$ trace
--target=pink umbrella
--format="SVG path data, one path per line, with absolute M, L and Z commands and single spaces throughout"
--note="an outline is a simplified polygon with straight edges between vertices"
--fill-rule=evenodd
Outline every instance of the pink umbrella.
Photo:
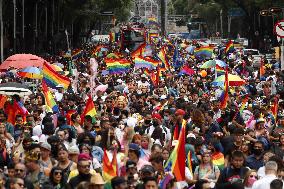
M 96 87 L 94 92 L 95 92 L 96 95 L 97 91 L 105 92 L 108 87 L 108 85 L 100 85 Z
M 35 67 L 42 68 L 43 64 L 45 61 L 44 59 L 35 55 L 29 54 L 16 54 L 7 58 L 0 66 L 0 70 L 6 70 L 10 68 L 15 68 L 20 69 L 28 67 Z

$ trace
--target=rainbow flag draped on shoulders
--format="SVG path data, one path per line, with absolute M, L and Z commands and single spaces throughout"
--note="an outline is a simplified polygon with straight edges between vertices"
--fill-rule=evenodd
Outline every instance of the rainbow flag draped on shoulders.
M 45 62 L 44 62 L 42 71 L 43 75 L 43 80 L 49 87 L 54 88 L 60 84 L 62 85 L 64 89 L 67 89 L 69 87 L 70 83 L 70 79 L 60 74 L 55 70 L 53 69 L 49 63 Z
M 201 59 L 211 58 L 213 54 L 213 47 L 207 46 L 202 46 L 204 47 L 195 48 L 194 50 L 194 54 L 196 58 Z
M 225 50 L 225 54 L 228 55 L 230 53 L 234 52 L 235 48 L 234 50 L 234 45 L 232 41 L 230 40 L 227 44 Z
M 129 60 L 125 59 L 116 59 L 106 58 L 104 59 L 107 67 L 107 71 L 108 70 L 110 74 L 121 74 L 126 72 L 130 69 L 131 63 Z
M 134 60 L 135 64 L 135 68 L 142 68 L 153 69 L 157 67 L 159 64 L 161 62 L 150 58 L 139 56 L 137 58 L 136 56 Z
M 59 108 L 54 99 L 46 84 L 44 80 L 42 82 L 43 95 L 44 93 L 46 104 L 48 109 L 55 113 L 59 112 Z
M 186 166 L 185 162 L 186 158 L 185 151 L 185 134 L 186 124 L 186 120 L 183 120 L 182 126 L 179 137 L 178 142 L 178 143 L 175 147 L 170 156 L 164 167 L 166 172 L 172 172 L 175 176 L 177 181 L 184 181 L 185 179 L 185 166 Z

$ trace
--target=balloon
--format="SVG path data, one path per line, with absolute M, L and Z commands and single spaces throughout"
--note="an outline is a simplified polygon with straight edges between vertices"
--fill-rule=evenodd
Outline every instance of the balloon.
M 202 77 L 206 77 L 207 76 L 207 72 L 204 70 L 200 71 L 201 78 Z

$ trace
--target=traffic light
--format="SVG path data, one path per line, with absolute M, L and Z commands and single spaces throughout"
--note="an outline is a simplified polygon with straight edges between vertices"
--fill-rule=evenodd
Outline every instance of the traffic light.
M 269 10 L 270 13 L 277 14 L 282 12 L 282 9 L 278 7 L 271 7 Z
M 269 16 L 270 14 L 271 13 L 267 10 L 261 10 L 259 14 L 262 16 Z

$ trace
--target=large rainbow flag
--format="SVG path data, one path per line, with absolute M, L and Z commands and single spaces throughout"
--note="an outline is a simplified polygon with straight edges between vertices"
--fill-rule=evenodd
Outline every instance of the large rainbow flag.
M 45 62 L 44 62 L 42 71 L 43 75 L 43 80 L 48 86 L 52 88 L 56 88 L 56 86 L 61 85 L 62 85 L 64 89 L 67 89 L 69 87 L 70 83 L 70 82 L 69 78 L 65 77 L 66 76 L 61 75 L 55 70 L 53 69 L 49 63 Z
M 59 112 L 59 108 L 54 99 L 51 93 L 48 89 L 47 85 L 46 85 L 45 81 L 42 81 L 42 85 L 43 93 L 45 97 L 46 104 L 49 110 L 53 110 L 51 111 L 55 113 Z
M 142 68 L 153 69 L 157 67 L 159 64 L 161 62 L 153 59 L 140 56 L 137 57 L 136 56 L 134 60 L 135 66 L 135 68 Z
M 184 181 L 185 179 L 185 166 L 186 166 L 185 162 L 186 158 L 185 151 L 185 132 L 186 122 L 187 121 L 183 120 L 182 126 L 179 137 L 178 143 L 175 147 L 170 156 L 164 167 L 165 167 L 166 172 L 172 172 L 175 176 L 177 181 Z
M 131 62 L 129 60 L 125 59 L 116 59 L 106 58 L 104 59 L 107 67 L 107 71 L 108 70 L 110 74 L 119 74 L 124 73 L 128 71 L 131 65 Z
M 227 44 L 225 50 L 225 54 L 228 55 L 228 54 L 233 52 L 234 50 L 234 45 L 232 41 L 230 40 Z
M 159 52 L 158 54 L 158 58 L 162 61 L 163 65 L 166 69 L 166 70 L 170 70 L 170 66 L 168 60 L 166 56 L 166 52 L 165 47 L 164 45 Z
M 213 54 L 213 47 L 208 46 L 205 46 L 197 48 L 194 49 L 194 53 L 195 57 L 200 59 L 211 58 Z

